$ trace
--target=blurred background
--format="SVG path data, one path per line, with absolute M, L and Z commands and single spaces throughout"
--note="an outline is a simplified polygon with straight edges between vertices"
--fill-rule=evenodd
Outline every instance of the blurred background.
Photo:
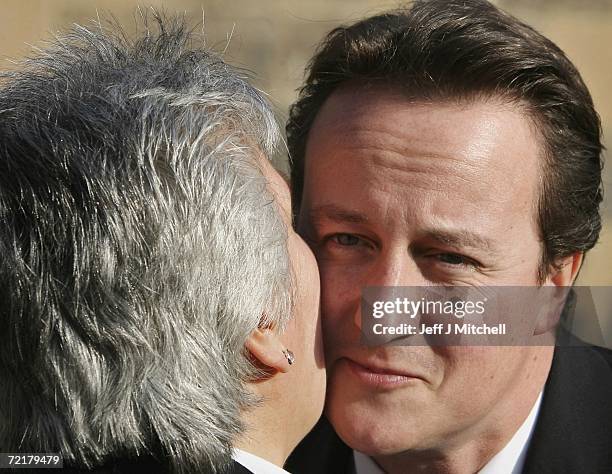
M 173 0 L 140 2 L 136 0 L 1 0 L 0 5 L 0 70 L 14 67 L 11 61 L 32 53 L 33 47 L 74 23 L 87 25 L 98 16 L 112 15 L 130 32 L 134 30 L 139 19 L 138 7 L 144 10 L 150 7 L 168 12 L 185 14 L 195 24 L 204 22 L 204 33 L 207 44 L 224 53 L 228 61 L 251 71 L 257 86 L 269 94 L 281 123 L 285 122 L 289 104 L 294 100 L 303 75 L 304 68 L 316 45 L 326 32 L 340 24 L 352 22 L 362 17 L 399 6 L 399 2 L 367 0 L 287 0 L 283 1 L 265 0 Z M 561 47 L 580 70 L 592 94 L 602 120 L 605 146 L 612 148 L 612 50 L 612 0 L 500 0 L 492 2 L 534 27 Z M 587 256 L 578 285 L 612 286 L 612 168 L 610 164 L 604 170 L 604 183 L 607 191 L 603 209 L 604 225 L 599 244 Z M 612 291 L 598 291 L 602 296 L 596 303 L 604 335 L 612 335 Z M 286 155 L 276 158 L 280 167 L 286 167 Z M 612 346 L 612 340 L 605 340 L 607 346 Z

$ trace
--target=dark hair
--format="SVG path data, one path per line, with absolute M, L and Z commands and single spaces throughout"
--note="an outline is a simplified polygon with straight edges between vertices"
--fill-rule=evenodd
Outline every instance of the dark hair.
M 299 210 L 303 188 L 305 151 L 310 128 L 320 108 L 334 90 L 348 82 L 383 83 L 398 87 L 412 98 L 431 100 L 458 99 L 498 96 L 523 105 L 536 123 L 545 141 L 542 182 L 538 206 L 540 231 L 543 242 L 543 253 L 540 277 L 544 276 L 556 260 L 578 251 L 587 251 L 595 245 L 601 228 L 599 205 L 602 200 L 601 170 L 602 162 L 601 126 L 590 95 L 576 68 L 556 45 L 528 26 L 483 0 L 421 0 L 414 3 L 412 7 L 368 18 L 350 26 L 336 28 L 327 35 L 309 64 L 306 81 L 290 111 L 287 133 L 293 191 L 294 213 Z

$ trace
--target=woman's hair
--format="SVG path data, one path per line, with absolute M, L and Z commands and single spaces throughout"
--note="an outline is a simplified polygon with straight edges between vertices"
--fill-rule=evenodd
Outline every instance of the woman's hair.
M 126 457 L 162 455 L 175 470 L 216 470 L 229 460 L 232 439 L 241 431 L 240 412 L 253 402 L 243 382 L 255 373 L 243 347 L 248 334 L 262 323 L 282 328 L 291 308 L 291 276 L 286 244 L 287 231 L 258 166 L 261 154 L 270 155 L 280 139 L 274 117 L 265 99 L 243 76 L 210 51 L 196 47 L 184 21 L 152 15 L 139 39 L 131 40 L 114 26 L 74 27 L 10 73 L 3 74 L 0 85 L 0 391 L 0 452 L 61 452 L 67 464 L 92 468 Z

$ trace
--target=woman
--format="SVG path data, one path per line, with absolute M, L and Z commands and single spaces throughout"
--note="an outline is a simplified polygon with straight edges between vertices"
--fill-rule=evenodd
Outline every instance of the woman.
M 0 321 L 0 452 L 61 453 L 66 470 L 108 472 L 278 472 L 291 450 L 314 424 L 322 411 L 325 379 L 318 316 L 319 280 L 313 255 L 292 229 L 288 187 L 267 161 L 278 140 L 278 130 L 266 101 L 245 79 L 210 52 L 192 47 L 183 22 L 158 19 L 136 42 L 101 26 L 91 30 L 78 27 L 7 76 L 0 87 L 0 215 L 4 221 L 0 234 L 0 298 L 4 304 Z
M 262 375 L 253 379 L 248 385 L 250 391 L 258 395 L 264 402 L 243 414 L 247 429 L 235 444 L 239 450 L 234 453 L 234 458 L 238 463 L 256 473 L 280 473 L 285 471 L 274 468 L 262 460 L 269 461 L 278 466 L 282 466 L 291 451 L 313 426 L 320 415 L 323 407 L 325 388 L 325 376 L 318 316 L 319 288 L 319 276 L 314 256 L 304 242 L 291 228 L 291 206 L 289 189 L 286 183 L 267 161 L 262 160 L 262 170 L 280 208 L 289 233 L 287 244 L 293 275 L 299 278 L 296 290 L 292 316 L 283 333 L 279 334 L 275 326 L 263 325 L 253 331 L 247 340 L 246 346 L 255 362 L 262 370 Z M 254 459 L 253 454 L 262 459 Z

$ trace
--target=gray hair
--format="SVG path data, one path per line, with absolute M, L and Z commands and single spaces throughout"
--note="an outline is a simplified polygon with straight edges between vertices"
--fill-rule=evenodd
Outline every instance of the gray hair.
M 292 281 L 286 243 L 287 231 L 257 163 L 259 154 L 271 154 L 280 139 L 274 117 L 263 95 L 249 85 L 242 72 L 231 68 L 212 52 L 195 46 L 183 20 L 155 16 L 154 25 L 134 41 L 113 27 L 74 28 L 12 72 L 3 74 L 0 86 L 0 364 L 0 452 L 62 452 L 67 463 L 92 468 L 121 457 L 163 452 L 174 470 L 219 470 L 229 459 L 232 441 L 241 430 L 240 413 L 254 402 L 243 382 L 256 373 L 243 347 L 247 336 L 262 323 L 282 328 L 290 313 Z

